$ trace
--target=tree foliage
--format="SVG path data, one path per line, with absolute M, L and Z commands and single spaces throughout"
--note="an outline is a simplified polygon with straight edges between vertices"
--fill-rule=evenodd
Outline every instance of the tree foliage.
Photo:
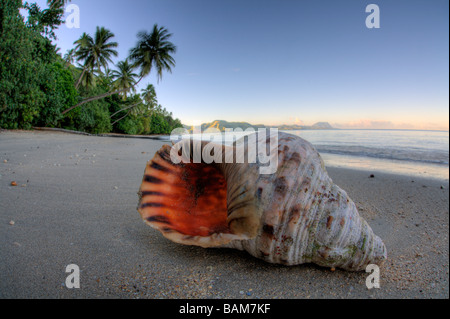
M 138 32 L 138 42 L 135 48 L 131 49 L 129 58 L 134 65 L 140 69 L 140 74 L 141 78 L 146 76 L 151 72 L 152 68 L 156 68 L 158 80 L 162 78 L 163 71 L 171 72 L 174 65 L 175 67 L 175 61 L 172 54 L 176 52 L 176 46 L 168 40 L 172 36 L 165 27 L 160 27 L 156 24 L 155 24 L 151 33 L 144 31 Z
M 138 44 L 140 50 L 131 50 L 135 53 L 131 64 L 127 58 L 117 64 L 114 69 L 110 69 L 113 57 L 117 56 L 117 43 L 113 41 L 114 33 L 103 27 L 98 27 L 93 37 L 85 33 L 62 58 L 52 40 L 57 39 L 54 32 L 63 21 L 64 6 L 68 1 L 49 0 L 49 8 L 43 10 L 35 3 L 24 3 L 20 0 L 0 1 L 0 128 L 13 129 L 30 129 L 35 126 L 58 127 L 94 133 L 115 132 L 129 134 L 169 134 L 173 128 L 180 127 L 181 123 L 162 107 L 157 105 L 156 93 L 153 85 L 149 84 L 142 94 L 135 94 L 135 85 L 155 67 L 160 78 L 162 70 L 170 71 L 175 62 L 170 54 L 175 52 L 175 48 L 168 40 L 170 35 L 165 28 L 154 27 L 153 33 L 147 34 L 142 33 Z M 160 56 L 151 56 L 150 65 L 145 61 L 147 50 L 155 50 L 158 38 L 160 40 L 159 49 Z M 28 9 L 28 17 L 26 21 L 20 13 L 20 9 Z M 81 66 L 74 66 L 74 61 L 83 62 Z M 144 60 L 139 63 L 139 53 Z
M 61 67 L 62 60 L 57 54 L 56 48 L 49 39 L 40 33 L 48 34 L 44 27 L 39 27 L 47 24 L 46 19 L 54 13 L 39 14 L 40 9 L 32 5 L 28 6 L 36 13 L 28 17 L 34 22 L 25 24 L 19 10 L 22 6 L 22 1 L 1 1 L 0 7 L 0 127 L 14 129 L 21 128 L 28 129 L 39 123 L 54 123 L 58 118 L 59 113 L 77 100 L 77 93 L 74 87 L 71 73 Z

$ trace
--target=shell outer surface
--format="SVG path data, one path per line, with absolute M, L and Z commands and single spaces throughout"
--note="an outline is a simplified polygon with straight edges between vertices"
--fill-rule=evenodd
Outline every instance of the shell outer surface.
M 335 184 L 328 175 L 320 155 L 310 143 L 297 136 L 281 132 L 278 135 L 278 166 L 275 174 L 260 174 L 258 169 L 261 163 L 231 163 L 211 164 L 221 172 L 225 180 L 227 192 L 226 199 L 227 216 L 226 221 L 229 227 L 225 230 L 209 233 L 205 236 L 194 236 L 172 231 L 168 233 L 163 231 L 160 223 L 149 222 L 149 212 L 138 209 L 149 225 L 158 229 L 168 238 L 179 243 L 207 247 L 224 247 L 244 250 L 256 257 L 271 263 L 290 265 L 313 263 L 326 267 L 336 267 L 353 271 L 364 270 L 368 264 L 382 264 L 387 257 L 386 247 L 379 237 L 375 235 L 369 225 L 359 214 L 353 201 L 348 197 L 347 193 Z M 166 148 L 164 152 L 159 151 L 149 165 L 166 165 L 158 159 L 164 157 L 168 167 L 175 166 L 182 173 L 189 164 L 177 165 L 170 164 Z M 140 191 L 148 191 L 144 178 Z M 208 218 L 206 214 L 199 218 Z M 180 207 L 175 207 L 171 214 Z M 246 148 L 247 153 L 252 146 Z M 256 138 L 266 138 L 264 135 Z M 145 176 L 149 176 L 147 169 Z

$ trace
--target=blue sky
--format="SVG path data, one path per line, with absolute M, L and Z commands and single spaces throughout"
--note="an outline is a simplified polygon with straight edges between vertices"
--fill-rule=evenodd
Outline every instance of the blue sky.
M 309 125 L 322 120 L 342 128 L 388 128 L 449 129 L 449 0 L 408 1 L 352 0 L 327 1 L 317 0 L 127 0 L 72 0 L 80 9 L 80 29 L 70 29 L 63 25 L 57 32 L 57 44 L 64 54 L 84 32 L 94 34 L 96 26 L 104 26 L 113 32 L 119 45 L 119 61 L 126 58 L 130 48 L 136 44 L 136 35 L 138 31 L 151 29 L 155 23 L 166 28 L 173 34 L 172 41 L 178 49 L 175 55 L 176 67 L 158 83 L 153 73 L 143 80 L 142 87 L 148 83 L 155 84 L 159 102 L 186 124 L 198 124 L 218 119 L 275 125 L 301 123 Z M 366 28 L 366 6 L 373 3 L 380 7 L 380 29 Z M 44 0 L 39 0 L 40 7 L 46 7 Z

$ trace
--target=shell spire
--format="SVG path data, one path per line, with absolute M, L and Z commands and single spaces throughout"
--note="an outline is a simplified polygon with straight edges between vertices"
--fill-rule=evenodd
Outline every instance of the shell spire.
M 162 232 L 164 236 L 178 243 L 206 247 L 225 247 L 243 250 L 268 262 L 289 265 L 312 263 L 328 267 L 337 267 L 348 270 L 364 270 L 368 264 L 381 264 L 386 258 L 386 248 L 380 238 L 374 234 L 367 222 L 360 216 L 354 203 L 342 189 L 335 185 L 327 173 L 320 155 L 310 143 L 297 136 L 279 132 L 276 155 L 278 164 L 274 174 L 260 174 L 261 162 L 242 163 L 225 159 L 241 145 L 245 145 L 245 155 L 258 152 L 258 144 L 247 143 L 248 139 L 244 138 L 232 146 L 216 145 L 214 149 L 215 157 L 223 159 L 210 163 L 174 163 L 170 154 L 172 148 L 165 144 L 147 165 L 140 191 L 140 202 L 138 210 L 146 223 Z M 209 145 L 205 142 L 195 142 L 183 139 L 181 146 L 191 146 L 190 160 L 197 149 L 204 151 Z M 255 134 L 258 141 L 267 137 Z

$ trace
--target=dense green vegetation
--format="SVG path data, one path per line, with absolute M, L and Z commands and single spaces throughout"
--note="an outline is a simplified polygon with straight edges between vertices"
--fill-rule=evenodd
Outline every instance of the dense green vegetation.
M 173 55 L 177 48 L 169 41 L 171 36 L 167 29 L 155 24 L 150 32 L 138 32 L 136 47 L 130 49 L 129 57 L 113 66 L 113 57 L 117 57 L 118 43 L 114 41 L 114 34 L 105 27 L 97 27 L 93 35 L 84 33 L 74 44 L 73 48 L 62 57 L 51 40 L 56 39 L 54 31 L 63 23 L 64 5 L 67 0 L 48 0 L 49 8 L 43 10 L 36 4 L 24 3 L 20 0 L 0 1 L 0 128 L 11 129 L 30 129 L 36 126 L 56 127 L 95 133 L 115 132 L 129 134 L 169 134 L 174 128 L 182 126 L 180 121 L 158 103 L 154 86 L 150 83 L 140 92 L 136 92 L 136 85 L 154 70 L 159 80 L 165 71 L 170 72 L 175 65 Z M 28 11 L 27 20 L 20 13 L 20 8 Z

